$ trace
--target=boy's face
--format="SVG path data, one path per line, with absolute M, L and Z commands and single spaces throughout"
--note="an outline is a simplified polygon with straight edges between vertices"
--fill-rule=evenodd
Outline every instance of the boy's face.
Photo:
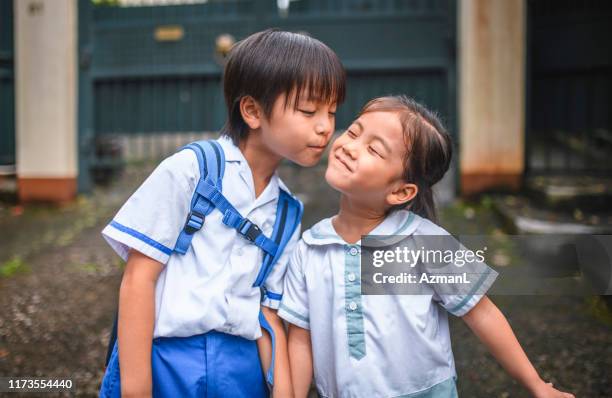
M 388 198 L 392 192 L 402 186 L 403 164 L 406 148 L 402 126 L 398 114 L 391 112 L 367 112 L 354 121 L 344 133 L 334 141 L 331 148 L 325 177 L 328 183 L 335 189 L 347 195 L 374 205 L 390 205 Z
M 295 107 L 292 99 L 285 104 L 285 95 L 280 95 L 275 102 L 270 117 L 261 119 L 261 128 L 262 140 L 271 151 L 302 166 L 308 167 L 317 164 L 329 142 L 335 126 L 335 120 L 336 104 L 326 104 L 309 100 L 307 95 L 301 95 L 299 103 Z

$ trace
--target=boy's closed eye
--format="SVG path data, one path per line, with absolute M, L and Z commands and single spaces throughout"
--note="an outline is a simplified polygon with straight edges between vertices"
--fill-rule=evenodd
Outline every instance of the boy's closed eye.
M 302 113 L 307 116 L 313 116 L 316 114 L 317 110 L 318 109 L 302 108 L 298 108 L 298 111 Z M 335 109 L 334 111 L 330 111 L 328 112 L 329 116 L 334 117 L 335 117 L 336 113 Z
M 315 110 L 299 109 L 298 110 L 298 111 L 308 116 L 315 116 L 313 115 L 317 112 Z

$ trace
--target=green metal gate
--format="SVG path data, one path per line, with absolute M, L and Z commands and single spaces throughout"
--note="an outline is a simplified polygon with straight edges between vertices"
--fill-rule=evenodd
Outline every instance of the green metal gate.
M 15 165 L 15 114 L 14 76 L 13 47 L 13 0 L 0 0 L 0 166 L 5 165 Z
M 528 5 L 528 78 L 527 109 L 527 170 L 529 174 L 575 174 L 612 175 L 612 113 L 609 108 L 612 101 L 612 54 L 608 40 L 612 35 L 612 3 L 607 0 L 560 2 L 553 0 L 529 0 Z
M 88 93 L 80 92 L 80 100 L 91 112 L 91 139 L 98 140 L 102 137 L 148 135 L 187 132 L 218 131 L 225 119 L 221 86 L 222 68 L 215 53 L 215 40 L 219 35 L 228 34 L 239 40 L 254 32 L 271 27 L 305 32 L 323 41 L 338 53 L 348 71 L 347 100 L 337 113 L 337 129 L 345 128 L 368 99 L 380 95 L 401 93 L 416 97 L 441 114 L 454 131 L 455 123 L 455 2 L 451 0 L 359 0 L 325 1 L 306 0 L 292 1 L 286 14 L 279 13 L 275 1 L 239 0 L 210 0 L 206 3 L 185 5 L 132 7 L 87 6 L 90 10 L 87 16 L 81 15 L 81 25 L 88 26 L 89 37 L 81 43 L 81 73 L 91 90 L 90 100 L 82 97 Z M 101 160 L 93 153 L 89 153 L 94 163 Z M 82 111 L 84 125 L 88 123 Z

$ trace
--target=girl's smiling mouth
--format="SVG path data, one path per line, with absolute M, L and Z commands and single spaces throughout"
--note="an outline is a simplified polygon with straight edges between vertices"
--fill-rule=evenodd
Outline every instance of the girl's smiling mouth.
M 352 168 L 350 167 L 349 166 L 347 162 L 341 158 L 338 154 L 334 154 L 335 159 L 343 165 L 349 172 L 353 172 Z

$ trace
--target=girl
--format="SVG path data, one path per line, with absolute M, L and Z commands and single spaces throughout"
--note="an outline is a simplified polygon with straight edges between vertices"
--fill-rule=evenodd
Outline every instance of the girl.
M 414 101 L 403 96 L 376 98 L 366 104 L 357 120 L 332 144 L 326 176 L 327 182 L 341 193 L 339 213 L 330 219 L 323 220 L 305 232 L 292 256 L 285 280 L 284 294 L 278 314 L 289 322 L 289 358 L 295 392 L 298 397 L 306 397 L 311 382 L 313 367 L 316 387 L 323 397 L 457 397 L 456 376 L 448 328 L 447 311 L 462 318 L 506 370 L 536 397 L 574 397 L 557 390 L 541 379 L 521 348 L 506 319 L 496 306 L 483 294 L 441 294 L 435 286 L 430 287 L 431 294 L 409 295 L 361 295 L 360 264 L 360 240 L 362 235 L 449 235 L 434 223 L 435 213 L 431 187 L 440 180 L 448 169 L 452 152 L 450 138 L 436 116 Z M 487 267 L 470 292 L 487 292 L 497 274 Z

